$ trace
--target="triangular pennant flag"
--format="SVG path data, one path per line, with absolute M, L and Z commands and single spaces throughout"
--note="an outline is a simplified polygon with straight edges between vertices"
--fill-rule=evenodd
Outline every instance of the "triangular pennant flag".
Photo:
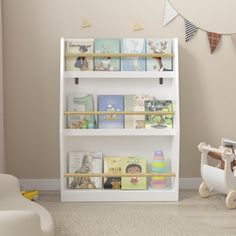
M 143 28 L 140 24 L 136 22 L 133 26 L 133 31 L 138 31 L 143 30 Z
M 192 39 L 195 34 L 197 33 L 198 29 L 199 28 L 194 25 L 189 21 L 185 19 L 185 32 L 186 34 L 185 39 L 187 43 L 190 39 Z
M 211 32 L 207 32 L 208 36 L 208 38 L 211 50 L 211 53 L 213 53 L 216 48 L 217 47 L 219 42 L 221 38 L 221 34 L 219 34 Z
M 236 45 L 236 33 L 235 33 L 231 35 L 231 38 Z
M 81 26 L 83 27 L 81 28 L 86 28 L 91 26 L 90 22 L 86 19 L 85 18 L 82 22 Z
M 170 21 L 174 19 L 179 13 L 172 7 L 168 1 L 166 1 L 165 10 L 164 19 L 163 26 L 167 25 Z

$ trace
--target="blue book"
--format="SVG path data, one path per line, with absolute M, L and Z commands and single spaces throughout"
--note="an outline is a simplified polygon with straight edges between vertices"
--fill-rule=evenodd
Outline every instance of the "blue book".
M 118 111 L 124 111 L 124 99 L 122 95 L 98 95 L 98 111 L 111 111 L 109 112 Z M 104 115 L 98 115 L 98 128 L 105 129 L 120 129 L 124 128 L 124 115 L 108 114 Z
M 145 53 L 146 51 L 145 43 L 145 39 L 131 38 L 127 38 L 122 40 L 121 51 L 123 53 Z M 136 57 L 138 58 L 133 57 L 131 58 L 122 58 L 121 63 L 121 70 L 124 71 L 145 71 L 146 69 L 146 58 L 142 57 Z
M 118 39 L 95 39 L 95 44 L 94 49 L 95 47 L 95 53 L 120 53 L 120 40 Z M 120 69 L 120 59 L 118 58 L 112 58 L 108 57 L 100 58 L 96 57 L 94 61 L 95 61 L 94 65 L 95 67 L 95 71 L 119 71 Z

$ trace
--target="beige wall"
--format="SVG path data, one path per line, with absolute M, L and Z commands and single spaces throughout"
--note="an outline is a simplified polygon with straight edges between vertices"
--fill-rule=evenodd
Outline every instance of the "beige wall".
M 0 1 L 0 173 L 4 171 L 4 166 L 5 162 L 4 157 L 4 134 L 3 117 L 3 75 L 2 70 L 3 68 L 2 63 L 3 65 L 2 54 L 2 17 L 1 4 L 1 0 Z
M 164 8 L 164 0 L 102 0 L 98 1 L 86 0 L 3 0 L 4 40 L 4 74 L 6 138 L 7 171 L 23 178 L 59 178 L 59 121 L 58 117 L 59 109 L 59 37 L 66 37 L 166 37 L 178 37 L 180 44 L 180 90 L 181 124 L 181 177 L 199 177 L 200 156 L 196 146 L 202 141 L 215 145 L 219 144 L 221 137 L 230 137 L 236 139 L 236 129 L 235 125 L 236 115 L 235 103 L 236 99 L 236 49 L 229 36 L 224 36 L 218 50 L 212 56 L 209 52 L 208 43 L 205 32 L 200 31 L 190 43 L 184 43 L 184 23 L 182 18 L 178 17 L 166 27 L 162 28 Z M 208 22 L 208 17 L 201 18 L 201 13 L 182 0 L 172 1 L 176 9 L 185 8 L 190 16 L 197 16 L 203 22 Z M 80 29 L 80 23 L 85 16 L 92 22 L 92 28 Z M 131 27 L 136 20 L 143 24 L 144 30 L 139 32 L 132 32 Z M 210 7 L 210 1 L 205 1 L 205 7 Z M 233 25 L 236 17 L 227 23 Z M 226 17 L 228 11 L 223 11 Z M 200 5 L 204 1 L 199 1 Z M 235 8 L 236 4 L 232 2 Z

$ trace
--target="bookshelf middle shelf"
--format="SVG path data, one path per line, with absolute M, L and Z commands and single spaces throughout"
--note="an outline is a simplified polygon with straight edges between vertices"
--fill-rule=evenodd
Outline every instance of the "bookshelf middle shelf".
M 176 130 L 174 129 L 158 129 L 160 130 L 152 129 L 64 129 L 64 136 L 135 136 L 172 136 L 176 135 Z

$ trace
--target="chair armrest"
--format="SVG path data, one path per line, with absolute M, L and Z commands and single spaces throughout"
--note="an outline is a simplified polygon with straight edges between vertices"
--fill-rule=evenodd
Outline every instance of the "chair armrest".
M 1 199 L 10 197 L 20 195 L 20 189 L 19 180 L 15 177 L 11 175 L 5 174 L 1 174 L 0 172 L 0 202 L 1 200 Z
M 39 215 L 32 211 L 26 210 L 4 210 L 0 211 L 0 235 L 9 236 L 33 236 L 31 235 L 38 236 L 42 236 L 42 233 L 40 223 L 40 219 Z

